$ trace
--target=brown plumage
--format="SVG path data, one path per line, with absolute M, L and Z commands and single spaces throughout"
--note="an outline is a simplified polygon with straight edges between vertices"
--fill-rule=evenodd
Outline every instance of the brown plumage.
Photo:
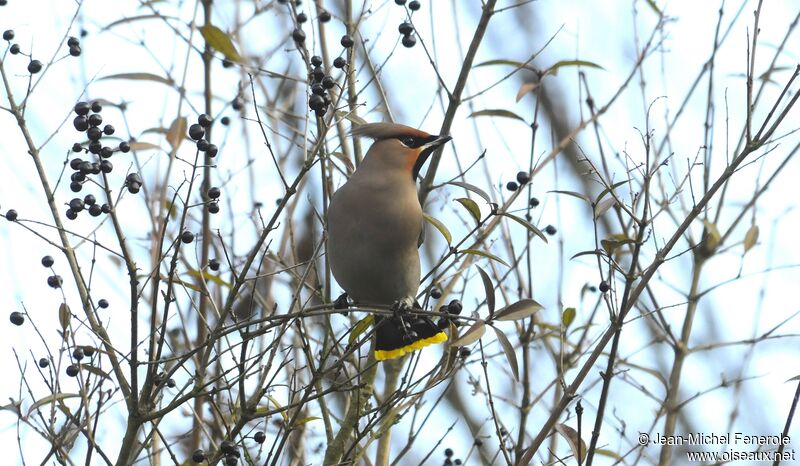
M 451 138 L 435 136 L 407 126 L 389 123 L 374 123 L 359 126 L 352 131 L 354 135 L 373 138 L 374 142 L 356 171 L 332 197 L 328 212 L 328 258 L 335 278 L 353 300 L 363 305 L 372 304 L 390 306 L 398 302 L 409 308 L 414 302 L 420 279 L 420 263 L 417 247 L 423 224 L 422 209 L 418 201 L 415 180 L 428 155 Z M 428 326 L 419 329 L 425 334 L 412 341 L 404 341 L 401 335 L 394 335 L 402 330 L 384 325 L 383 331 L 379 326 L 377 348 L 384 352 L 375 354 L 381 359 L 396 357 L 425 345 L 423 340 L 432 338 Z M 444 334 L 435 333 L 440 342 Z M 406 343 L 400 348 L 393 348 L 401 342 Z

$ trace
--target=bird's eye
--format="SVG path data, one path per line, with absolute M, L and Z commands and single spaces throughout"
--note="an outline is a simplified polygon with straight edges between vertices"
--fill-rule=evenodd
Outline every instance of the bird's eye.
M 400 139 L 401 143 L 407 147 L 412 148 L 417 146 L 417 143 L 416 138 L 412 137 L 408 136 L 410 137 L 404 137 Z

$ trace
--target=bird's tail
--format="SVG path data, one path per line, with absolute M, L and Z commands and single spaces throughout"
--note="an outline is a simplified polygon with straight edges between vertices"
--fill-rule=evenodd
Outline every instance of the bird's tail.
M 385 360 L 399 358 L 406 354 L 430 345 L 444 342 L 449 338 L 428 316 L 412 316 L 397 316 L 385 318 L 376 316 L 376 337 L 375 356 L 376 360 Z

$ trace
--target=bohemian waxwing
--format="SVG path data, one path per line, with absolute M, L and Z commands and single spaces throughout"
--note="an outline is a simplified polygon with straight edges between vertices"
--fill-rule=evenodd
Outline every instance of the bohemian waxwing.
M 451 139 L 449 136 L 435 136 L 407 126 L 389 123 L 375 123 L 358 126 L 352 131 L 353 135 L 371 138 L 375 141 L 357 169 L 345 184 L 334 193 L 329 206 L 327 227 L 328 239 L 327 255 L 334 276 L 352 300 L 360 305 L 396 306 L 402 309 L 413 308 L 420 281 L 420 260 L 418 251 L 424 220 L 416 189 L 416 179 L 423 164 L 434 150 Z M 445 341 L 447 337 L 428 317 L 399 316 L 376 320 L 376 360 L 397 358 L 428 345 Z

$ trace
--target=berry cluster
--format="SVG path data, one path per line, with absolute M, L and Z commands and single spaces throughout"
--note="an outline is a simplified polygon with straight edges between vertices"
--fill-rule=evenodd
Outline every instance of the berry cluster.
M 457 459 L 453 460 L 452 458 L 454 454 L 453 450 L 450 448 L 446 448 L 444 452 L 445 456 L 445 459 L 443 465 L 446 466 L 459 466 L 463 463 L 461 459 Z
M 414 34 L 414 28 L 412 24 L 408 22 L 403 22 L 398 26 L 398 31 L 403 35 L 402 42 L 403 46 L 408 48 L 413 47 L 416 43 L 416 38 Z
M 322 65 L 322 59 L 318 56 L 314 56 L 310 58 L 313 68 L 310 74 L 311 84 L 311 90 L 312 94 L 309 98 L 309 108 L 314 111 L 319 118 L 324 115 L 331 103 L 330 98 L 326 92 L 337 84 L 331 75 L 326 75 Z M 336 61 L 334 61 L 334 66 L 336 66 Z
M 519 171 L 516 176 L 516 181 L 510 181 L 506 184 L 506 188 L 510 191 L 515 191 L 530 181 L 530 178 L 528 173 L 524 171 Z
M 402 22 L 398 28 L 399 32 L 403 35 L 402 42 L 403 46 L 410 48 L 416 44 L 416 38 L 414 34 L 414 28 L 412 24 L 408 22 Z M 408 9 L 413 12 L 419 10 L 421 7 L 420 1 L 414 0 L 408 3 Z M 406 0 L 395 0 L 395 4 L 402 6 L 406 4 Z
M 439 311 L 441 313 L 447 313 L 455 316 L 459 315 L 463 311 L 463 307 L 462 303 L 458 300 L 453 300 L 448 304 L 440 306 Z M 457 318 L 447 317 L 443 317 L 438 320 L 437 325 L 440 329 L 447 329 L 451 320 L 458 326 L 460 322 Z M 434 291 L 436 291 L 439 296 L 442 296 L 438 290 L 432 290 L 431 295 L 434 298 Z
M 206 129 L 210 127 L 213 121 L 207 114 L 200 114 L 197 119 L 197 123 L 190 126 L 188 130 L 188 134 L 191 139 L 195 141 L 198 150 L 205 153 L 208 157 L 213 158 L 218 154 L 218 147 L 214 144 L 209 143 L 207 139 L 205 139 L 206 133 Z
M 81 55 L 81 48 L 79 39 L 73 36 L 70 36 L 67 42 L 69 54 L 74 57 L 77 57 Z M 43 66 L 42 62 L 35 59 L 31 59 L 27 67 L 28 72 L 32 74 L 37 74 L 42 70 Z M 5 30 L 2 35 L 2 39 L 10 43 L 14 38 L 15 36 L 14 30 Z M 10 54 L 14 55 L 23 54 L 18 43 L 12 43 L 8 50 Z M 0 3 L 1 7 L 4 3 Z
M 77 193 L 82 190 L 84 184 L 90 176 L 111 173 L 114 165 L 109 160 L 115 152 L 130 152 L 130 144 L 126 141 L 121 141 L 116 149 L 103 145 L 102 136 L 112 136 L 115 132 L 115 128 L 108 123 L 101 128 L 103 121 L 101 114 L 103 105 L 96 101 L 91 103 L 85 102 L 78 102 L 73 109 L 77 116 L 73 119 L 73 126 L 78 132 L 85 133 L 89 142 L 86 148 L 80 143 L 73 144 L 72 151 L 76 153 L 84 152 L 95 155 L 96 162 L 86 161 L 80 158 L 70 160 L 69 165 L 72 170 L 70 187 L 71 191 Z M 98 205 L 95 196 L 88 194 L 83 199 L 75 198 L 70 201 L 66 216 L 71 220 L 76 218 L 79 212 L 86 210 L 94 217 L 110 212 L 110 206 L 106 204 Z M 138 192 L 138 188 L 130 192 Z
M 235 442 L 228 440 L 221 442 L 219 449 L 224 458 L 224 464 L 230 466 L 237 465 L 241 454 Z M 191 458 L 194 463 L 201 463 L 207 461 L 208 457 L 206 453 L 202 448 L 194 451 Z M 253 437 L 254 441 L 260 444 L 266 440 L 266 434 L 262 431 L 257 431 Z

